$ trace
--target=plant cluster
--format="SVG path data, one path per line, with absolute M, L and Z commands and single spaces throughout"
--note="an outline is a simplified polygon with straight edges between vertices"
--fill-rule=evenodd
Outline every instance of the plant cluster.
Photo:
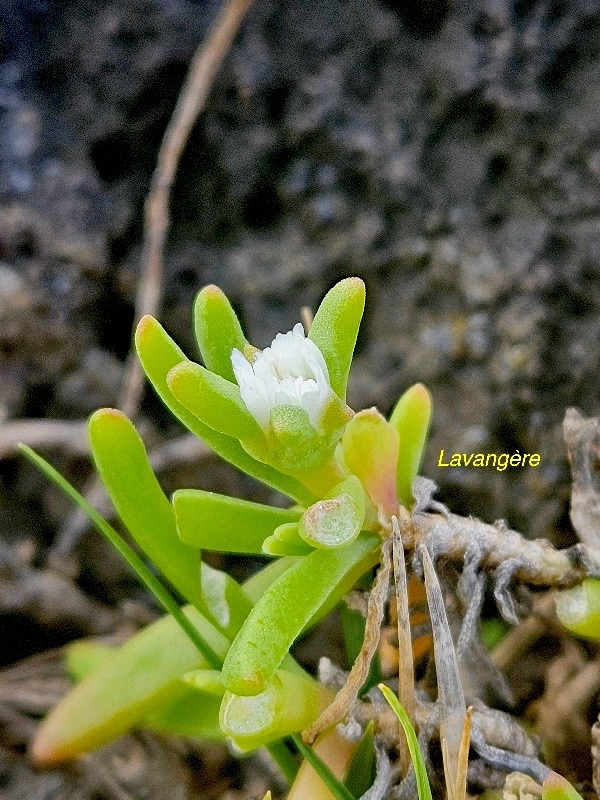
M 121 537 L 38 455 L 22 449 L 87 512 L 170 613 L 115 649 L 84 641 L 69 648 L 68 669 L 80 682 L 42 724 L 31 750 L 38 763 L 53 764 L 97 747 L 136 727 L 213 740 L 228 740 L 241 752 L 267 746 L 294 787 L 290 797 L 309 797 L 297 769 L 297 750 L 314 766 L 333 796 L 348 799 L 366 794 L 375 776 L 373 724 L 365 725 L 360 743 L 340 736 L 334 728 L 357 697 L 378 682 L 372 662 L 393 559 L 399 618 L 408 628 L 407 579 L 403 546 L 412 546 L 424 576 L 433 629 L 439 704 L 421 726 L 420 735 L 435 717 L 441 739 L 448 794 L 452 800 L 464 799 L 469 742 L 479 730 L 472 710 L 467 710 L 439 582 L 427 547 L 410 541 L 410 530 L 399 529 L 415 502 L 413 491 L 431 415 L 430 393 L 419 383 L 406 391 L 387 420 L 374 407 L 354 413 L 346 403 L 346 386 L 364 304 L 364 283 L 353 277 L 336 284 L 324 298 L 307 333 L 300 323 L 261 352 L 247 341 L 230 303 L 219 289 L 210 285 L 200 292 L 195 303 L 195 332 L 204 367 L 188 359 L 153 317 L 142 318 L 136 333 L 137 352 L 149 381 L 171 412 L 224 459 L 290 499 L 290 507 L 273 507 L 196 489 L 179 489 L 169 500 L 159 486 L 138 433 L 125 415 L 115 409 L 101 409 L 90 418 L 89 435 L 94 462 L 119 516 L 141 551 L 163 578 L 159 579 Z M 295 641 L 334 608 L 361 580 L 365 586 L 380 563 L 365 619 L 355 611 L 346 613 L 346 638 L 358 640 L 346 705 L 297 663 L 289 651 Z M 383 688 L 406 730 L 415 786 L 422 800 L 431 795 L 423 759 L 412 725 L 418 725 L 412 664 L 405 665 L 398 688 L 406 710 Z M 202 550 L 269 557 L 265 566 L 242 585 L 202 560 Z M 572 788 L 548 770 L 541 773 L 545 800 L 573 798 Z M 297 735 L 307 729 L 306 740 L 322 734 L 313 750 Z

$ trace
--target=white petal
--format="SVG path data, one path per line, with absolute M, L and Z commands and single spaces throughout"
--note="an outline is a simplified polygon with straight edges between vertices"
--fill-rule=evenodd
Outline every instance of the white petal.
M 239 385 L 243 401 L 265 431 L 268 427 L 271 408 L 282 405 L 291 405 L 305 409 L 313 427 L 317 428 L 324 406 L 331 394 L 328 371 L 322 353 L 314 343 L 305 337 L 302 325 L 298 322 L 290 332 L 277 334 L 270 347 L 256 354 L 253 363 L 248 362 L 240 351 L 234 349 L 231 356 L 234 373 Z

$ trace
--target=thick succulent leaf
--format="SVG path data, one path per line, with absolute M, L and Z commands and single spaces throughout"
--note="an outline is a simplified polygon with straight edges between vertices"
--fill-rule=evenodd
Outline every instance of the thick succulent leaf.
M 275 534 L 266 538 L 263 544 L 262 551 L 264 555 L 276 556 L 280 557 L 285 556 L 304 556 L 309 554 L 313 549 L 301 540 L 300 543 L 284 541 L 278 538 Z
M 220 727 L 219 720 L 221 697 L 201 692 L 181 682 L 179 690 L 173 693 L 169 700 L 161 704 L 140 719 L 138 727 L 145 728 L 167 734 L 188 737 L 197 737 L 207 740 L 222 741 L 226 738 Z
M 284 670 L 278 670 L 263 692 L 252 696 L 239 696 L 226 691 L 221 706 L 220 723 L 222 729 L 242 751 L 249 751 L 303 729 L 316 719 L 331 699 L 330 693 L 322 688 L 316 681 L 306 674 L 291 673 Z
M 347 425 L 342 438 L 344 459 L 348 467 L 359 479 L 375 505 L 389 517 L 397 513 L 398 503 L 396 492 L 396 472 L 399 450 L 399 436 L 397 430 L 374 408 L 358 412 Z
M 167 732 L 207 737 L 217 734 L 220 697 L 216 705 L 201 697 L 199 692 L 182 681 L 187 673 L 199 669 L 213 671 L 211 665 L 198 651 L 175 620 L 168 615 L 144 629 L 112 653 L 91 643 L 77 643 L 74 648 L 90 645 L 85 654 L 77 653 L 71 661 L 73 671 L 86 678 L 66 696 L 44 721 L 32 745 L 32 757 L 39 763 L 51 764 L 66 760 L 105 744 L 135 727 L 148 727 Z M 225 575 L 224 588 L 213 587 L 215 603 L 225 603 L 232 610 L 230 627 L 232 638 L 252 606 L 270 584 L 297 561 L 288 557 L 269 564 L 241 587 L 230 577 Z M 188 619 L 222 660 L 229 646 L 229 639 L 224 637 L 192 606 L 182 609 Z M 288 655 L 283 665 L 287 672 L 303 671 Z M 206 715 L 195 718 L 194 713 L 203 709 Z
M 271 450 L 276 460 L 286 471 L 299 474 L 312 470 L 330 458 L 335 448 L 335 441 L 320 436 L 310 422 L 307 412 L 302 408 L 290 405 L 283 405 L 272 408 L 270 418 Z
M 211 694 L 221 699 L 226 691 L 223 685 L 220 670 L 197 669 L 185 674 L 183 680 L 195 689 L 207 693 Z
M 224 688 L 221 683 L 221 690 L 216 697 L 204 697 L 196 691 L 191 691 L 182 684 L 180 692 L 175 691 L 173 697 L 140 719 L 139 726 L 153 730 L 174 735 L 199 737 L 212 740 L 223 740 L 225 736 L 219 727 L 219 713 Z M 102 644 L 94 640 L 80 640 L 67 647 L 66 655 L 66 667 L 69 674 L 75 681 L 79 682 L 104 664 L 117 652 L 118 648 Z M 206 669 L 196 671 L 202 675 L 212 675 L 215 671 Z
M 190 362 L 183 362 L 172 369 L 167 376 L 167 384 L 176 399 L 204 424 L 220 433 L 239 439 L 254 439 L 262 436 L 261 429 L 242 401 L 239 386 L 229 381 L 197 364 Z
M 556 604 L 557 615 L 560 621 L 568 630 L 577 635 L 600 642 L 600 579 L 594 578 L 588 578 L 574 588 L 557 593 L 555 600 Z
M 372 535 L 363 534 L 348 546 L 334 550 L 316 550 L 293 565 L 268 588 L 253 608 L 229 650 L 223 666 L 223 683 L 233 694 L 254 695 L 264 691 L 294 641 L 310 623 L 313 617 L 333 607 L 363 573 L 376 563 L 380 539 Z
M 184 690 L 193 691 L 181 683 L 181 676 L 194 669 L 211 667 L 181 629 L 170 617 L 166 617 L 148 627 L 124 644 L 118 651 L 66 696 L 44 721 L 38 731 L 32 746 L 32 757 L 37 763 L 50 764 L 66 760 L 118 737 L 140 723 L 157 708 L 176 701 Z M 188 606 L 183 611 L 220 659 L 224 657 L 229 646 L 229 641 L 192 607 Z
M 423 384 L 417 383 L 408 389 L 399 399 L 390 417 L 390 423 L 397 429 L 400 439 L 400 451 L 396 475 L 398 498 L 405 507 L 409 508 L 413 505 L 412 484 L 419 471 L 429 428 L 432 410 L 432 401 L 430 393 Z
M 298 557 L 288 557 L 272 561 L 244 582 L 243 587 L 244 593 L 254 605 L 270 585 L 276 581 L 285 571 L 298 561 Z
M 172 368 L 183 362 L 189 362 L 183 353 L 154 318 L 145 315 L 139 323 L 136 333 L 136 344 L 138 355 L 148 378 L 159 396 L 172 413 L 190 430 L 206 442 L 216 453 L 248 474 L 306 506 L 313 502 L 315 498 L 308 489 L 295 479 L 283 474 L 251 457 L 236 439 L 217 432 L 200 421 L 175 399 L 167 384 L 167 376 Z
M 365 519 L 365 494 L 362 486 L 356 475 L 351 475 L 325 495 L 324 499 L 312 505 L 303 515 L 298 526 L 299 535 L 307 543 L 317 548 L 330 549 L 345 546 L 355 539 L 359 534 Z
M 179 537 L 188 545 L 202 549 L 233 553 L 262 554 L 262 543 L 281 524 L 295 522 L 300 518 L 301 511 L 296 509 L 281 509 L 201 490 L 185 489 L 176 491 L 173 496 L 173 503 Z
M 328 369 L 331 386 L 341 400 L 345 401 L 348 377 L 365 301 L 365 286 L 362 280 L 352 276 L 337 283 L 324 297 L 316 313 L 308 336 L 321 350 Z
M 68 674 L 74 681 L 78 682 L 82 680 L 94 671 L 107 662 L 117 651 L 117 647 L 104 644 L 92 639 L 84 639 L 73 642 L 65 647 L 65 667 Z
M 542 787 L 542 800 L 583 800 L 582 796 L 574 788 L 566 779 L 555 772 L 551 772 L 544 781 Z
M 91 450 L 98 470 L 118 514 L 140 547 L 152 562 L 186 600 L 196 606 L 201 612 L 205 612 L 205 606 L 201 596 L 200 583 L 200 561 L 198 552 L 180 540 L 177 534 L 173 507 L 163 492 L 149 463 L 144 445 L 132 423 L 122 412 L 112 409 L 101 409 L 93 414 L 89 423 L 89 434 Z
M 219 658 L 185 615 L 171 594 L 140 557 L 120 535 L 89 503 L 76 489 L 72 486 L 44 459 L 22 443 L 19 448 L 35 465 L 84 511 L 97 528 L 119 553 L 141 581 L 154 595 L 159 602 L 207 660 L 215 665 L 220 663 Z
M 243 352 L 247 343 L 236 315 L 227 298 L 220 288 L 210 285 L 203 288 L 196 297 L 194 313 L 195 332 L 200 352 L 205 365 L 208 369 L 231 382 L 235 382 L 231 359 L 231 351 L 235 348 Z

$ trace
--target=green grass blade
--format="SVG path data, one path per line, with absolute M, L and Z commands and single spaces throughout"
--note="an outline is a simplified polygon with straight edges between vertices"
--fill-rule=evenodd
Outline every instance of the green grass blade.
M 296 735 L 292 735 L 292 739 L 301 754 L 317 773 L 321 779 L 337 800 L 356 800 L 354 795 L 350 791 L 341 781 L 337 779 L 333 773 L 313 749 L 304 743 L 300 736 Z
M 288 784 L 291 785 L 295 779 L 298 771 L 298 762 L 286 745 L 286 740 L 280 740 L 269 744 L 266 748 L 269 752 L 280 768 Z
M 375 730 L 373 720 L 368 725 L 348 768 L 344 781 L 346 786 L 354 796 L 359 798 L 366 793 L 373 783 L 376 776 L 375 735 Z
M 426 768 L 415 731 L 406 712 L 393 692 L 385 684 L 380 683 L 378 687 L 393 710 L 398 718 L 402 726 L 406 736 L 408 746 L 416 777 L 418 794 L 419 800 L 432 800 L 432 795 Z
M 83 510 L 99 530 L 123 557 L 142 582 L 155 596 L 159 602 L 176 621 L 208 663 L 216 669 L 221 667 L 221 659 L 199 633 L 170 594 L 139 557 L 123 539 L 81 495 L 44 459 L 26 445 L 20 444 L 19 449 L 31 461 L 57 486 Z

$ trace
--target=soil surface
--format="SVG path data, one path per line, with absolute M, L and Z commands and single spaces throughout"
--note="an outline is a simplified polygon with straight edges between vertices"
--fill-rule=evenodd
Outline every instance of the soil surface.
M 348 391 L 354 409 L 375 405 L 386 414 L 404 388 L 419 380 L 429 385 L 436 409 L 423 471 L 440 485 L 439 497 L 455 512 L 506 522 L 529 537 L 548 537 L 560 547 L 576 541 L 568 516 L 570 481 L 561 424 L 567 406 L 598 415 L 600 388 L 600 8 L 596 0 L 434 0 L 416 4 L 379 0 L 256 0 L 229 54 L 181 161 L 174 192 L 161 321 L 186 351 L 194 355 L 190 307 L 198 287 L 215 282 L 229 294 L 251 341 L 261 348 L 298 321 L 301 306 L 315 307 L 326 290 L 343 276 L 360 275 L 367 283 L 367 307 Z M 219 8 L 213 0 L 4 0 L 0 5 L 0 422 L 33 418 L 82 420 L 98 406 L 116 405 L 130 343 L 140 266 L 143 204 L 159 146 L 192 55 Z M 83 634 L 125 633 L 157 612 L 117 557 L 87 529 L 67 548 L 70 505 L 31 466 L 9 451 L 0 463 L 0 663 L 13 666 L 0 683 L 0 794 L 10 800 L 21 798 L 248 798 L 278 784 L 256 756 L 240 765 L 219 748 L 198 748 L 139 735 L 68 770 L 35 774 L 22 754 L 36 717 L 60 695 L 60 671 L 44 652 Z M 262 500 L 278 499 L 214 458 L 178 462 L 161 479 L 166 489 L 195 486 Z M 504 470 L 437 467 L 441 452 L 540 453 L 540 467 Z M 182 433 L 148 389 L 136 421 L 154 447 Z M 93 472 L 84 453 L 39 447 L 81 490 Z M 29 687 L 20 705 L 1 705 L 15 685 Z M 320 652 L 332 653 L 339 643 L 324 638 Z M 308 661 L 320 653 L 312 638 Z

